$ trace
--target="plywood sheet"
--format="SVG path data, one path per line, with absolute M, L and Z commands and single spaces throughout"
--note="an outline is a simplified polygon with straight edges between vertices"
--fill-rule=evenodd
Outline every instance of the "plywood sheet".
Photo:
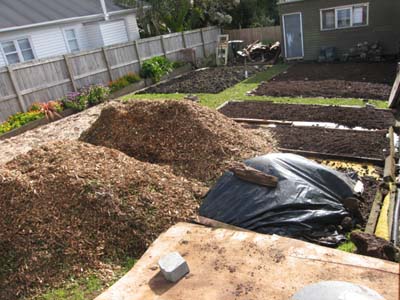
M 320 281 L 333 280 L 346 281 L 363 285 L 377 291 L 388 300 L 397 300 L 399 293 L 399 264 L 343 252 L 288 238 L 220 228 L 216 229 L 193 224 L 181 223 L 174 226 L 158 238 L 130 272 L 96 300 L 126 300 L 161 299 L 182 300 L 194 299 L 205 300 L 216 299 L 221 300 L 244 299 L 277 299 L 288 300 L 297 291 L 306 285 Z M 188 262 L 191 273 L 176 284 L 168 283 L 158 271 L 157 262 L 160 257 L 174 251 L 180 252 Z

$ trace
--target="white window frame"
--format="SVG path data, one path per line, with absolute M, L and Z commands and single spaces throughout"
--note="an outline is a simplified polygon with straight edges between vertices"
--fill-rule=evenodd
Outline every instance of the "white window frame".
M 71 40 L 68 40 L 67 33 L 65 33 L 69 30 L 73 30 L 75 35 L 76 40 L 79 50 L 74 52 L 78 52 L 83 50 L 82 49 L 78 36 L 77 32 L 77 28 L 75 27 L 66 27 L 62 29 L 67 51 L 69 52 L 67 53 L 72 53 L 72 52 L 70 48 L 69 41 Z
M 369 2 L 365 3 L 358 3 L 344 6 L 332 7 L 320 9 L 320 30 L 323 31 L 341 30 L 342 29 L 356 28 L 369 26 L 369 13 L 370 11 Z M 353 24 L 353 11 L 355 7 L 363 7 L 365 6 L 367 10 L 366 20 L 366 24 L 356 25 Z M 335 14 L 335 28 L 323 28 L 323 12 L 328 10 L 334 10 Z M 338 27 L 338 12 L 339 10 L 343 10 L 345 9 L 350 9 L 350 26 L 342 27 Z
M 0 40 L 0 51 L 3 57 L 4 61 L 6 65 L 11 65 L 8 61 L 7 56 L 3 48 L 3 43 L 12 42 L 14 43 L 14 47 L 16 48 L 16 52 L 20 61 L 17 63 L 23 63 L 29 61 L 31 61 L 37 59 L 37 56 L 35 50 L 33 46 L 32 40 L 30 36 L 23 36 L 15 38 L 6 40 Z M 25 60 L 23 56 L 22 51 L 19 45 L 18 41 L 21 40 L 25 40 L 23 39 L 27 39 L 29 42 L 33 56 L 33 60 Z

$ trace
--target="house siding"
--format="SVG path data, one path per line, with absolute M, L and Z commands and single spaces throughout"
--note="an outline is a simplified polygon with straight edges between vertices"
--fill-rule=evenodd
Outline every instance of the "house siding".
M 112 45 L 114 44 L 127 42 L 129 40 L 126 25 L 125 20 L 116 20 L 118 21 L 113 21 L 102 23 L 100 26 L 104 46 Z
M 86 43 L 88 47 L 88 49 L 93 49 L 98 48 L 103 46 L 103 41 L 99 23 L 97 21 L 96 23 L 92 23 L 84 25 L 85 30 L 87 38 L 86 39 Z
M 383 47 L 385 54 L 395 54 L 399 52 L 400 38 L 400 1 L 398 0 L 305 0 L 305 1 L 290 3 L 279 5 L 279 10 L 281 15 L 295 12 L 301 12 L 303 20 L 304 50 L 304 60 L 314 60 L 318 58 L 321 47 L 336 47 L 339 56 L 358 43 L 366 41 L 371 42 L 380 41 Z M 356 4 L 359 3 L 369 3 L 369 25 L 363 27 L 325 31 L 321 31 L 320 26 L 320 9 Z
M 69 51 L 65 35 L 63 30 L 73 28 L 77 37 L 79 46 L 81 51 L 93 49 L 113 44 L 126 42 L 129 40 L 134 40 L 140 38 L 137 25 L 135 14 L 129 14 L 115 20 L 86 23 L 77 22 L 60 25 L 56 25 L 32 29 L 18 30 L 7 33 L 0 33 L 0 42 L 4 41 L 13 40 L 26 37 L 30 38 L 31 44 L 36 58 L 38 59 L 67 54 Z M 6 61 L 0 45 L 0 67 L 6 65 Z
M 130 14 L 125 17 L 125 21 L 128 34 L 129 40 L 132 41 L 140 39 L 140 35 L 138 26 L 136 16 L 135 14 Z
M 49 28 L 45 28 L 28 31 L 29 30 L 18 31 L 10 33 L 6 33 L 0 34 L 0 42 L 18 39 L 21 38 L 29 38 L 36 58 L 43 58 L 52 56 L 56 56 L 67 52 L 67 50 L 62 30 L 58 27 L 53 27 Z M 1 50 L 1 55 L 3 59 L 0 62 L 0 66 L 6 65 L 6 63 L 3 51 Z

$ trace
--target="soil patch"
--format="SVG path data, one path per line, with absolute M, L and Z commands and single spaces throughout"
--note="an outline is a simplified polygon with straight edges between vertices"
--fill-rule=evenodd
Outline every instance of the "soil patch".
M 19 299 L 28 294 L 33 289 L 55 284 L 72 275 L 78 275 L 88 268 L 101 268 L 101 263 L 129 256 L 139 257 L 157 236 L 177 222 L 190 219 L 196 215 L 200 196 L 204 191 L 204 186 L 171 174 L 168 168 L 141 162 L 129 157 L 118 151 L 79 142 L 68 141 L 45 145 L 15 159 L 0 169 L 0 262 L 2 266 L 0 273 L 0 299 Z
M 396 74 L 396 63 L 338 63 L 328 64 L 306 63 L 300 63 L 293 66 L 283 73 L 279 75 L 272 80 L 261 84 L 252 94 L 262 96 L 287 97 L 315 97 L 338 98 L 355 98 L 385 100 L 389 98 L 391 90 Z
M 392 111 L 369 108 L 357 108 L 334 106 L 308 105 L 278 104 L 262 101 L 245 101 L 241 102 L 230 102 L 218 111 L 231 118 L 247 118 L 273 120 L 298 121 L 321 122 L 329 122 L 334 123 L 352 128 L 358 126 L 369 129 L 386 129 L 395 124 L 395 119 Z
M 385 63 L 382 62 L 378 63 L 299 63 L 292 66 L 285 72 L 275 77 L 272 81 L 310 81 L 333 80 L 339 80 L 355 82 L 360 82 L 379 83 L 393 85 L 396 75 L 396 63 Z
M 140 92 L 140 94 L 166 93 L 164 94 L 179 93 L 189 94 L 192 93 L 207 93 L 216 94 L 221 92 L 228 88 L 229 88 L 246 79 L 244 66 L 235 66 L 233 67 L 221 67 L 198 70 L 182 76 L 160 84 Z M 248 66 L 247 69 L 249 77 L 259 72 L 265 70 L 269 67 L 263 66 Z
M 389 148 L 389 139 L 386 137 L 387 131 L 358 131 L 346 130 L 328 129 L 313 127 L 300 127 L 281 126 L 273 128 L 269 128 L 269 130 L 277 141 L 278 147 L 283 148 L 297 150 L 309 151 L 329 154 L 383 159 L 385 158 L 385 153 Z
M 249 131 L 223 115 L 213 110 L 188 101 L 133 101 L 129 103 L 111 106 L 104 109 L 99 118 L 87 132 L 83 133 L 81 140 L 97 145 L 117 149 L 137 159 L 148 162 L 171 166 L 176 174 L 207 181 L 217 179 L 232 161 L 245 159 L 270 152 L 274 149 L 274 142 L 267 131 Z
M 254 95 L 261 96 L 284 97 L 293 97 L 297 98 L 302 97 L 313 97 L 336 98 L 350 98 L 371 99 L 387 101 L 389 99 L 392 87 L 386 84 L 369 83 L 361 82 L 352 82 L 337 80 L 326 80 L 322 81 L 274 81 L 263 83 L 253 92 Z

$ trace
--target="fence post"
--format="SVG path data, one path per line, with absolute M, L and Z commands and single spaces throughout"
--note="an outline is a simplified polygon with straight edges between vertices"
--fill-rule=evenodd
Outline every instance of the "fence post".
M 187 48 L 187 44 L 185 36 L 185 32 L 183 30 L 182 34 L 183 48 L 186 49 Z
M 137 41 L 136 39 L 133 43 L 134 45 L 137 56 L 137 57 L 139 64 L 139 71 L 141 70 L 142 60 L 141 62 L 140 54 Z
M 165 45 L 164 36 L 162 35 L 161 34 L 160 38 L 162 49 L 163 52 L 165 57 L 167 57 L 167 53 Z
M 14 72 L 11 66 L 7 66 L 8 71 L 13 88 L 17 96 L 19 106 L 23 113 L 24 112 L 26 111 L 25 103 L 24 105 L 23 97 L 21 93 L 17 82 L 15 77 Z
M 72 87 L 74 92 L 77 92 L 77 87 L 74 79 L 74 75 L 73 74 L 71 65 L 69 59 L 67 55 L 64 55 L 64 59 L 66 66 L 69 78 L 71 82 Z
M 207 57 L 207 51 L 205 41 L 204 35 L 204 31 L 203 29 L 205 28 L 201 28 L 201 38 L 203 47 L 204 57 Z
M 102 48 L 102 51 L 103 55 L 106 65 L 110 79 L 111 82 L 113 79 L 111 66 L 107 56 L 106 50 L 103 46 Z

